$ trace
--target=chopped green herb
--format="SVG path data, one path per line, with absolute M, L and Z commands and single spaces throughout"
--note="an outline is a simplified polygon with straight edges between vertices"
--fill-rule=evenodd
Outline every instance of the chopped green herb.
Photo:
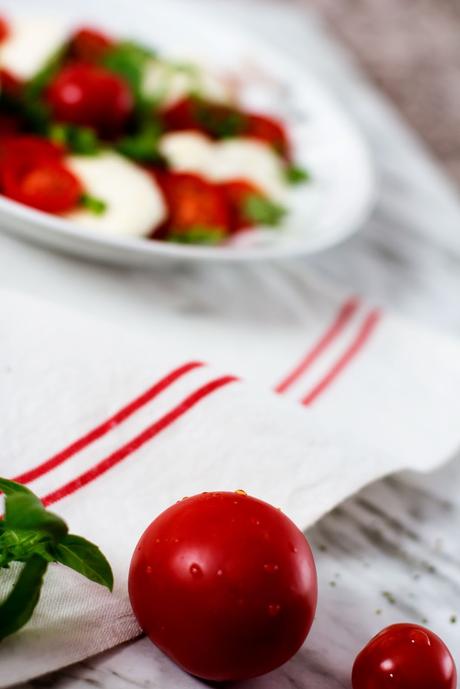
M 118 151 L 129 158 L 142 162 L 164 162 L 158 148 L 162 130 L 160 123 L 155 121 L 150 121 L 145 125 L 135 134 L 123 138 L 115 145 Z
M 5 515 L 0 527 L 0 568 L 8 569 L 13 562 L 23 563 L 12 589 L 0 604 L 0 641 L 17 631 L 29 621 L 39 600 L 43 582 L 49 563 L 58 562 L 73 569 L 89 579 L 113 590 L 113 576 L 109 563 L 99 549 L 93 544 L 80 537 L 69 534 L 67 525 L 60 517 L 46 510 L 38 497 L 22 485 L 0 478 L 0 489 L 5 495 Z
M 55 142 L 62 145 L 73 153 L 84 155 L 94 155 L 98 153 L 100 149 L 100 143 L 95 132 L 91 128 L 62 124 L 52 124 L 48 133 L 49 137 Z
M 244 204 L 244 213 L 251 222 L 262 225 L 274 227 L 280 225 L 287 212 L 286 208 L 262 196 L 254 194 L 247 197 Z
M 147 48 L 136 43 L 132 42 L 120 42 L 104 56 L 103 64 L 108 69 L 120 75 L 128 82 L 132 89 L 136 99 L 142 98 L 142 84 L 146 66 L 149 60 L 155 57 L 155 53 Z
M 81 196 L 80 205 L 95 215 L 102 215 L 107 209 L 107 203 L 103 200 L 86 193 Z
M 450 617 L 450 623 L 452 624 L 456 624 L 457 622 L 457 614 L 456 616 L 455 614 Z
M 297 165 L 293 164 L 286 169 L 286 180 L 289 184 L 294 185 L 305 183 L 311 181 L 311 175 L 309 171 Z
M 387 591 L 383 591 L 382 594 L 383 596 L 391 605 L 395 605 L 396 603 L 396 599 L 393 594 Z
M 216 245 L 220 243 L 225 239 L 226 233 L 224 229 L 219 227 L 212 227 L 200 226 L 196 225 L 185 230 L 176 231 L 172 230 L 167 238 L 168 242 L 187 244 L 210 245 Z
M 227 106 L 211 104 L 202 101 L 199 97 L 195 97 L 195 116 L 197 121 L 210 136 L 219 139 L 236 137 L 243 134 L 247 128 L 247 119 L 246 115 L 235 109 Z

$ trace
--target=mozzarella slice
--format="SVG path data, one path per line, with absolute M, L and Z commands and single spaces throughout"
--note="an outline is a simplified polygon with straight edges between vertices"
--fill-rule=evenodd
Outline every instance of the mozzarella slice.
M 202 175 L 213 181 L 222 182 L 238 179 L 245 179 L 253 183 L 273 199 L 282 200 L 286 194 L 286 187 L 283 163 L 277 154 L 266 144 L 253 139 L 245 138 L 239 138 L 218 142 L 214 142 L 199 133 L 189 132 L 181 132 L 164 135 L 160 147 L 162 153 L 167 159 L 173 170 L 184 172 L 190 172 Z
M 95 156 L 72 156 L 67 159 L 66 165 L 81 181 L 87 193 L 105 202 L 108 208 L 99 216 L 85 209 L 79 209 L 67 215 L 68 218 L 83 225 L 101 232 L 127 236 L 139 237 L 148 236 L 166 219 L 167 211 L 163 195 L 152 176 L 136 165 L 118 154 L 109 151 Z
M 218 77 L 203 69 L 199 65 L 188 63 L 182 65 L 156 59 L 152 59 L 148 63 L 145 71 L 142 88 L 143 94 L 148 98 L 156 98 L 163 106 L 168 107 L 176 103 L 183 98 L 193 93 L 198 94 L 207 99 L 219 102 L 228 102 L 230 95 L 224 83 Z
M 25 18 L 8 20 L 11 32 L 7 38 L 0 46 L 0 67 L 8 71 L 21 80 L 29 80 L 46 65 L 47 61 L 62 47 L 67 38 L 67 31 L 62 25 L 51 20 L 39 19 L 29 19 Z

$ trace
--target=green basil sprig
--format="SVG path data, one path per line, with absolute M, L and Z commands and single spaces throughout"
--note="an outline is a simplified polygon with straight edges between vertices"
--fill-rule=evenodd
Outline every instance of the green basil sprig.
M 76 571 L 92 581 L 107 587 L 111 592 L 113 588 L 113 575 L 110 565 L 98 547 L 81 537 L 69 534 L 67 524 L 57 515 L 45 509 L 38 497 L 23 485 L 0 478 L 0 489 L 5 495 L 5 512 L 4 519 L 0 521 L 0 568 L 8 569 L 13 562 L 24 563 L 10 593 L 0 604 L 0 640 L 16 632 L 29 621 L 38 602 L 45 574 L 50 563 L 60 563 Z

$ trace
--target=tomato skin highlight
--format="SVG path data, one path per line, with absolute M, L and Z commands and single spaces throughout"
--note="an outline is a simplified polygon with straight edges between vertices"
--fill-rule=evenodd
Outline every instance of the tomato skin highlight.
M 414 624 L 396 624 L 385 629 L 372 639 L 356 658 L 352 674 L 352 689 L 434 689 L 457 689 L 457 678 L 455 664 L 451 654 L 444 642 L 435 634 L 429 630 Z
M 286 516 L 265 502 L 237 493 L 205 493 L 179 502 L 161 514 L 146 530 L 134 552 L 129 575 L 129 593 L 134 612 L 141 626 L 155 644 L 187 672 L 203 679 L 215 681 L 236 681 L 262 675 L 285 663 L 302 645 L 311 627 L 317 603 L 317 577 L 312 553 L 304 536 Z
M 57 75 L 47 90 L 47 100 L 57 121 L 93 128 L 100 136 L 109 138 L 119 134 L 129 118 L 133 109 L 133 96 L 127 83 L 119 76 L 101 67 L 81 62 L 67 66 Z

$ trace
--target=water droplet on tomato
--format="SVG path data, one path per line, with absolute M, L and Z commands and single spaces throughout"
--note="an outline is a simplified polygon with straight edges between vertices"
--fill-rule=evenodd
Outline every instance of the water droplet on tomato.
M 146 571 L 147 575 L 151 575 L 153 572 L 153 567 L 149 565 L 149 566 L 146 567 Z
M 422 630 L 413 630 L 410 635 L 410 642 L 415 645 L 420 644 L 424 645 L 431 646 L 431 641 L 427 633 Z
M 274 617 L 278 615 L 280 613 L 281 607 L 279 604 L 269 604 L 268 607 L 268 612 L 269 616 Z
M 155 541 L 155 543 L 159 544 L 161 541 L 161 539 L 160 538 L 156 538 Z
M 297 552 L 298 554 L 298 548 L 296 548 L 291 542 L 289 545 L 291 552 L 296 554 Z
M 222 569 L 218 569 L 216 573 L 218 577 L 222 577 L 224 573 Z
M 279 569 L 279 565 L 274 563 L 266 563 L 268 564 L 264 564 L 264 570 L 268 573 L 274 573 L 278 571 Z
M 196 578 L 198 577 L 202 577 L 203 573 L 201 568 L 198 564 L 194 563 L 190 566 L 190 567 L 189 571 L 192 576 Z
M 247 493 L 242 489 L 238 489 L 234 492 L 237 494 L 243 496 L 247 496 Z

